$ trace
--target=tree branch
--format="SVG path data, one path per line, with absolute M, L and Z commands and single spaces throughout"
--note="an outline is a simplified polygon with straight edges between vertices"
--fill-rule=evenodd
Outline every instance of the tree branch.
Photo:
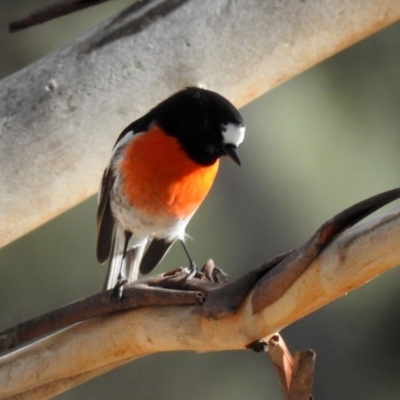
M 201 84 L 226 96 L 238 106 L 242 106 L 268 90 L 324 59 L 399 19 L 400 11 L 397 0 L 366 0 L 361 3 L 348 0 L 320 0 L 311 2 L 250 0 L 245 2 L 233 2 L 229 0 L 147 0 L 135 4 L 116 17 L 112 18 L 70 44 L 0 82 L 0 131 L 0 184 L 2 191 L 0 198 L 0 246 L 7 244 L 95 193 L 115 138 L 125 126 L 167 96 L 185 86 Z
M 168 289 L 162 288 L 162 281 L 169 279 L 159 275 L 146 279 L 136 281 L 124 288 L 123 301 L 112 298 L 113 289 L 101 292 L 89 297 L 74 302 L 65 306 L 19 324 L 0 333 L 0 352 L 6 351 L 53 332 L 57 330 L 88 319 L 108 314 L 135 308 L 141 307 L 173 305 L 192 305 L 204 303 L 204 295 L 200 292 L 185 290 L 177 290 L 180 284 L 176 282 L 177 289 Z M 185 276 L 181 275 L 181 288 L 184 284 Z
M 295 353 L 293 358 L 282 337 L 278 334 L 274 334 L 268 341 L 268 353 L 279 379 L 283 396 L 283 400 L 312 400 L 311 390 L 313 381 L 314 367 L 316 355 L 312 350 L 308 350 Z
M 209 351 L 235 349 L 244 349 L 249 344 L 263 337 L 268 337 L 288 325 L 370 280 L 400 263 L 400 207 L 391 212 L 383 214 L 370 221 L 351 228 L 334 239 L 295 281 L 277 301 L 254 313 L 252 298 L 256 292 L 251 292 L 236 314 L 228 315 L 218 320 L 206 319 L 197 310 L 202 307 L 181 306 L 170 306 L 142 308 L 92 319 L 75 325 L 5 356 L 0 359 L 0 399 L 13 397 L 34 399 L 57 394 L 102 373 L 141 356 L 157 352 L 184 350 Z
M 400 197 L 400 189 L 398 188 L 374 196 L 358 203 L 344 210 L 323 224 L 303 246 L 276 257 L 251 270 L 232 282 L 228 282 L 227 276 L 209 260 L 199 272 L 189 280 L 182 268 L 163 274 L 147 277 L 124 286 L 123 301 L 115 301 L 112 295 L 113 289 L 77 301 L 38 317 L 31 319 L 0 333 L 0 352 L 8 350 L 61 328 L 92 318 L 115 312 L 141 307 L 173 305 L 188 305 L 203 304 L 199 312 L 207 318 L 217 319 L 236 312 L 252 290 L 252 310 L 255 314 L 277 301 L 310 265 L 321 252 L 328 245 L 341 233 L 378 209 Z
M 97 5 L 108 0 L 53 0 L 53 2 L 32 12 L 29 16 L 19 20 L 11 22 L 9 25 L 9 32 L 14 32 L 28 28 L 60 17 L 90 7 Z

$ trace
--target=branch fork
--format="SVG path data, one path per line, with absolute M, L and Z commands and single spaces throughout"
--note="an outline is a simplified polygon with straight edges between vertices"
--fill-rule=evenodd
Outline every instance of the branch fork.
M 50 392 L 54 395 L 138 357 L 156 352 L 182 350 L 209 351 L 235 349 L 242 349 L 261 338 L 270 337 L 282 328 L 387 270 L 400 263 L 400 209 L 350 229 L 355 223 L 386 204 L 400 197 L 400 189 L 394 189 L 358 203 L 329 220 L 301 247 L 279 256 L 251 270 L 235 281 L 225 283 L 224 274 L 210 261 L 203 267 L 202 273 L 189 281 L 176 271 L 143 279 L 125 287 L 123 301 L 110 301 L 112 290 L 94 295 L 17 326 L 0 334 L 0 344 L 5 351 L 63 327 L 67 328 L 3 356 L 0 360 L 0 381 L 6 383 L 0 387 L 0 399 L 15 395 Z M 305 353 L 305 362 L 302 356 L 295 356 L 291 377 L 299 373 L 301 383 L 311 382 L 308 375 L 300 373 L 302 363 L 313 364 L 313 353 Z M 294 380 L 286 375 L 286 384 L 291 391 Z M 32 376 L 32 370 L 41 370 L 34 380 L 27 378 Z M 275 342 L 270 340 L 270 350 L 275 346 Z M 305 397 L 288 397 L 288 399 L 302 399 Z

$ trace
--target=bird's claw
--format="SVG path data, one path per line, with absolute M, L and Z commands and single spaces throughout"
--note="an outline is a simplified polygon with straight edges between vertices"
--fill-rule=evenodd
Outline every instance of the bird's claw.
M 188 270 L 186 278 L 185 277 L 186 282 L 188 282 L 193 278 L 195 277 L 198 272 L 198 270 L 195 264 L 193 263 Z

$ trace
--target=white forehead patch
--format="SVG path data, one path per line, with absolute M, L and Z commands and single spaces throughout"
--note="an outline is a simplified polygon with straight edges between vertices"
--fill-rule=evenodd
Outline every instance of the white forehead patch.
M 232 124 L 227 124 L 226 126 L 225 124 L 223 131 L 222 130 L 223 142 L 225 144 L 229 144 L 234 145 L 237 147 L 243 142 L 245 134 L 245 127 Z

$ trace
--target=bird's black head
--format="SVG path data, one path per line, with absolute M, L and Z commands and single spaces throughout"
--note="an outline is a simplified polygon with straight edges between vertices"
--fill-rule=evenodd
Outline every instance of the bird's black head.
M 152 121 L 168 133 L 176 137 L 192 159 L 202 165 L 212 165 L 220 156 L 227 155 L 240 165 L 240 161 L 237 154 L 237 148 L 244 139 L 245 129 L 243 120 L 237 109 L 225 98 L 214 92 L 194 87 L 188 87 L 166 99 L 150 111 Z

